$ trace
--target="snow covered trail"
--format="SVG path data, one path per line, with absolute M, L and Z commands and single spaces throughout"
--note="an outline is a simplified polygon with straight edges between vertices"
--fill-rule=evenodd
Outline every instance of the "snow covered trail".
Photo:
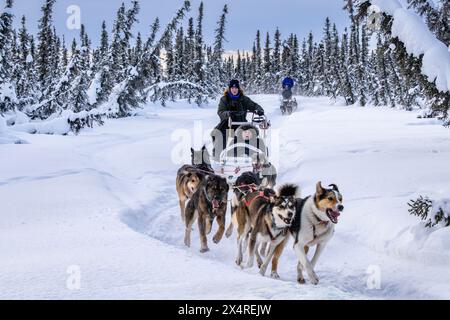
M 75 137 L 47 136 L 15 134 L 29 145 L 0 145 L 0 298 L 113 299 L 342 299 L 393 298 L 450 298 L 450 276 L 447 271 L 450 260 L 450 234 L 446 229 L 425 231 L 417 220 L 407 213 L 406 202 L 420 194 L 447 195 L 450 191 L 450 132 L 434 122 L 416 119 L 415 114 L 391 109 L 330 106 L 328 99 L 298 97 L 301 109 L 290 117 L 280 117 L 277 96 L 263 95 L 252 97 L 267 110 L 275 129 L 280 130 L 280 183 L 295 182 L 301 186 L 303 195 L 311 194 L 317 181 L 338 184 L 342 191 L 346 208 L 333 239 L 318 264 L 319 286 L 297 285 L 296 280 L 296 259 L 290 244 L 286 249 L 279 266 L 281 281 L 259 276 L 256 269 L 242 271 L 234 265 L 235 239 L 224 239 L 218 246 L 209 241 L 211 252 L 200 254 L 197 228 L 193 233 L 192 248 L 185 248 L 182 241 L 184 230 L 180 217 L 174 182 L 178 165 L 170 161 L 174 143 L 170 137 L 174 129 L 193 130 L 194 121 L 202 121 L 204 128 L 213 127 L 217 120 L 215 108 L 198 109 L 182 103 L 166 108 L 152 107 L 140 117 L 108 121 L 106 125 Z M 371 272 L 379 273 L 380 289 L 370 289 L 367 284 Z M 80 289 L 71 287 L 71 266 L 80 271 Z

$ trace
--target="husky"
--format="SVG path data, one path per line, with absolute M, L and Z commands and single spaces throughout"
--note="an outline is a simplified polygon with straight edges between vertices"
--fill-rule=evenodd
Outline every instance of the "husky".
M 225 178 L 220 177 L 212 174 L 210 175 L 206 175 L 201 184 L 187 205 L 185 212 L 186 219 L 185 224 L 186 228 L 184 242 L 186 246 L 190 247 L 191 243 L 190 235 L 193 224 L 197 218 L 200 235 L 201 247 L 200 252 L 204 253 L 209 251 L 207 243 L 207 237 L 211 232 L 213 222 L 216 218 L 219 228 L 213 239 L 214 243 L 218 244 L 221 240 L 225 231 L 225 220 L 227 208 L 229 186 Z
M 214 171 L 210 163 L 210 155 L 206 147 L 207 146 L 203 146 L 201 150 L 197 151 L 192 148 L 191 149 L 191 154 L 192 166 L 193 166 L 197 169 L 202 171 L 205 173 L 214 173 Z
M 238 244 L 236 262 L 238 266 L 249 268 L 253 267 L 255 255 L 261 275 L 265 275 L 267 267 L 273 256 L 278 245 L 284 242 L 289 235 L 289 228 L 295 215 L 296 209 L 295 200 L 298 187 L 294 185 L 283 185 L 276 194 L 270 189 L 252 193 L 243 198 L 234 216 L 233 221 L 238 229 Z M 261 245 L 268 244 L 268 254 L 263 261 L 257 249 Z M 243 257 L 243 247 L 247 246 L 248 241 L 247 258 L 247 263 L 244 267 L 242 263 Z
M 252 162 L 254 173 L 258 174 L 261 180 L 261 187 L 271 189 L 275 188 L 277 179 L 277 171 L 274 165 L 268 161 L 267 157 L 263 154 L 253 154 L 252 157 Z
M 176 180 L 176 189 L 178 194 L 179 202 L 180 209 L 183 222 L 185 221 L 185 215 L 186 201 L 192 198 L 194 194 L 197 190 L 204 178 L 205 174 L 199 171 L 194 167 L 190 165 L 184 165 L 178 170 Z
M 243 198 L 250 193 L 254 192 L 259 190 L 261 184 L 261 180 L 258 175 L 252 172 L 245 172 L 240 176 L 238 177 L 233 188 L 233 194 L 231 204 L 231 215 L 232 220 L 235 212 Z M 228 238 L 232 236 L 234 224 L 231 221 L 226 233 L 226 237 Z
M 300 284 L 304 284 L 305 280 L 303 276 L 305 270 L 312 284 L 317 285 L 320 280 L 314 270 L 318 260 L 326 245 L 331 239 L 334 233 L 334 229 L 340 216 L 344 209 L 342 196 L 337 185 L 331 184 L 329 189 L 324 189 L 319 181 L 316 186 L 316 194 L 307 198 L 296 200 L 296 216 L 290 228 L 290 232 L 294 240 L 294 250 L 299 260 L 297 268 L 298 275 L 297 279 Z M 272 263 L 272 270 L 276 270 L 279 258 L 286 243 L 282 243 L 276 250 Z M 311 261 L 307 257 L 309 250 L 316 245 L 315 253 Z

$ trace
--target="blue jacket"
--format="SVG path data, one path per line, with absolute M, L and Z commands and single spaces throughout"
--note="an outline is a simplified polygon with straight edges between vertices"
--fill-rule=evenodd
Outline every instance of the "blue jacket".
M 289 77 L 287 77 L 283 80 L 282 84 L 284 89 L 285 87 L 289 88 L 293 88 L 295 83 L 293 79 Z

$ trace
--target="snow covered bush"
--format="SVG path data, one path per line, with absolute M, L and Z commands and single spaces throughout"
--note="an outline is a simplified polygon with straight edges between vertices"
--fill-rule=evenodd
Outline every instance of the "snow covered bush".
M 446 227 L 450 226 L 450 200 L 433 201 L 427 197 L 420 196 L 417 200 L 412 200 L 408 203 L 409 209 L 409 213 L 419 217 L 423 220 L 427 221 L 426 227 L 431 228 L 440 225 Z
M 85 112 L 75 113 L 69 116 L 67 120 L 69 124 L 71 131 L 77 134 L 82 130 L 80 129 L 87 128 L 85 127 L 93 128 L 95 124 L 99 125 L 103 125 L 105 123 L 102 119 L 102 115 L 95 110 L 92 112 Z

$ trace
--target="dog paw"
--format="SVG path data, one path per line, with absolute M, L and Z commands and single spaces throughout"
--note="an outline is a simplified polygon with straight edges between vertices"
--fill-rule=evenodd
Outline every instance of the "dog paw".
M 273 272 L 271 274 L 271 278 L 277 280 L 281 279 L 279 278 L 281 277 L 277 274 L 279 273 Z
M 298 281 L 297 282 L 300 284 L 304 285 L 306 282 L 304 278 L 300 278 L 296 280 Z
M 261 276 L 265 276 L 266 272 L 266 268 L 262 267 L 262 269 L 261 267 L 259 273 Z
M 203 248 L 199 251 L 202 253 L 205 253 L 209 251 L 209 248 Z
M 217 244 L 220 242 L 222 237 L 216 236 L 214 236 L 213 241 L 216 245 Z
M 317 275 L 316 276 L 315 272 L 313 272 L 307 276 L 309 276 L 309 278 L 310 282 L 314 285 L 317 285 L 319 283 L 319 279 Z
M 186 239 L 185 237 L 184 244 L 188 247 L 192 246 L 191 245 L 190 239 Z

